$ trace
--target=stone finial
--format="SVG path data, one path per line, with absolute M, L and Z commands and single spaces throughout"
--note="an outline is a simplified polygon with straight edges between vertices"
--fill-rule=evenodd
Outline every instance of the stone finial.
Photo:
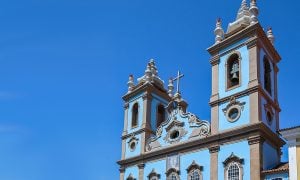
M 214 31 L 215 36 L 216 34 L 215 41 L 216 44 L 221 42 L 223 40 L 224 36 L 224 30 L 222 29 L 222 25 L 221 18 L 218 18 L 216 22 L 216 27 Z
M 133 90 L 135 85 L 134 84 L 134 79 L 133 75 L 129 75 L 129 80 L 127 84 L 128 86 L 128 93 L 132 92 L 132 90 Z
M 150 59 L 150 61 L 149 62 L 152 75 L 153 76 L 157 76 L 158 74 L 157 67 L 156 67 L 154 59 Z
M 275 38 L 273 34 L 272 28 L 270 26 L 267 31 L 267 36 L 271 43 L 274 45 Z
M 249 12 L 250 10 L 251 16 L 250 15 L 251 20 L 251 24 L 256 24 L 254 23 L 258 22 L 258 18 L 257 17 L 259 13 L 259 10 L 257 6 L 256 0 L 251 0 L 250 7 Z
M 160 88 L 164 88 L 164 81 L 158 76 L 158 72 L 157 68 L 153 59 L 149 59 L 151 60 L 147 63 L 146 71 L 145 69 L 145 74 L 141 77 L 137 79 L 138 81 L 139 86 L 140 84 L 149 83 L 153 85 L 159 86 Z
M 169 79 L 168 90 L 168 95 L 171 97 L 173 97 L 173 92 L 174 88 L 173 79 L 171 78 Z
M 251 24 L 251 20 L 250 16 L 251 16 L 248 5 L 247 4 L 247 0 L 242 0 L 241 5 L 238 11 L 237 15 L 236 20 L 228 25 L 227 34 L 231 34 L 236 32 L 250 25 Z
M 236 20 L 237 18 L 237 20 L 245 16 L 250 16 L 249 8 L 247 4 L 247 0 L 242 0 L 241 5 L 238 12 Z
M 147 67 L 145 71 L 145 81 L 147 82 L 151 82 L 152 77 L 151 79 L 152 76 L 151 69 L 151 64 L 149 63 L 148 62 Z

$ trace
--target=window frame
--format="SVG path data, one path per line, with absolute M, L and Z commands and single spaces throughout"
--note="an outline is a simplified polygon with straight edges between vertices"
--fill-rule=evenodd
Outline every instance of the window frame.
M 203 180 L 203 176 L 202 172 L 203 170 L 203 166 L 198 165 L 194 160 L 191 165 L 186 169 L 187 171 L 187 176 L 188 174 L 187 180 L 191 180 L 192 178 L 193 173 L 196 171 L 198 172 L 199 176 L 199 180 Z
M 166 173 L 166 179 L 169 180 L 173 180 L 171 179 L 173 174 L 174 176 L 175 174 L 176 180 L 180 180 L 179 171 L 179 170 L 174 169 L 176 168 L 170 168 Z
M 239 51 L 235 51 L 231 53 L 230 54 L 226 60 L 225 65 L 225 84 L 226 88 L 225 86 L 226 91 L 229 91 L 239 87 L 242 85 L 242 75 L 241 68 L 242 70 L 241 65 L 242 67 L 241 60 L 242 60 L 241 53 Z M 230 76 L 230 72 L 231 70 L 229 66 L 232 63 L 230 62 L 235 60 L 233 56 L 235 56 L 235 54 L 238 58 L 236 59 L 238 60 L 239 68 L 239 73 L 238 75 L 239 81 L 237 85 L 234 85 L 230 86 L 230 78 L 229 80 Z
M 148 176 L 147 175 L 148 179 L 149 180 L 153 180 L 153 178 L 157 178 L 154 180 L 159 180 L 160 178 L 160 174 L 159 174 L 154 170 L 156 169 L 152 169 L 152 170 Z
M 135 102 L 132 107 L 131 112 L 131 129 L 137 128 L 139 123 L 139 103 L 137 102 Z M 138 112 L 133 112 L 136 110 Z M 135 125 L 134 123 L 135 121 Z
M 273 85 L 272 80 L 273 75 L 272 73 L 273 71 L 272 64 L 267 56 L 265 55 L 263 58 L 263 74 L 264 72 L 263 77 L 264 85 L 263 87 L 266 92 L 272 97 L 273 93 L 273 87 L 272 89 Z M 268 65 L 269 70 L 267 73 L 266 71 Z M 268 86 L 266 82 L 266 81 L 270 81 L 269 82 Z M 268 80 L 267 79 L 268 77 Z
M 237 180 L 243 180 L 243 176 L 244 172 L 243 168 L 244 160 L 240 158 L 233 153 L 223 162 L 224 168 L 224 180 L 229 180 L 228 177 L 228 172 L 231 166 L 233 165 L 237 165 L 237 166 L 239 170 L 239 179 Z
M 166 114 L 166 110 L 164 105 L 160 103 L 160 104 L 157 105 L 156 112 L 156 128 L 158 128 L 165 120 Z M 159 116 L 160 118 L 159 112 L 161 106 L 163 110 L 163 116 L 162 114 L 163 118 L 160 123 L 159 121 Z

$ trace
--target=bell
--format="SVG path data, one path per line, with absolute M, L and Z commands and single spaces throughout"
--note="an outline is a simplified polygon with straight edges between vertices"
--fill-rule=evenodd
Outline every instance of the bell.
M 231 80 L 233 81 L 238 80 L 238 77 L 236 72 L 234 73 L 233 74 Z

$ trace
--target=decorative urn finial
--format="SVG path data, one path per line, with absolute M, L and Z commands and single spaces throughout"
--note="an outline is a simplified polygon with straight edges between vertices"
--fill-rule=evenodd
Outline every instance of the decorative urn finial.
M 151 68 L 151 64 L 149 63 L 148 62 L 147 67 L 145 71 L 145 78 L 146 82 L 151 82 L 151 75 L 152 77 Z
M 251 19 L 251 24 L 256 24 L 254 23 L 258 22 L 258 18 L 257 17 L 259 13 L 259 10 L 257 6 L 256 0 L 251 0 L 250 7 L 249 12 L 250 10 L 251 16 L 250 15 Z
M 271 43 L 274 45 L 275 38 L 273 34 L 272 28 L 270 26 L 267 31 L 267 36 Z
M 216 34 L 215 41 L 216 44 L 221 42 L 223 40 L 224 36 L 224 30 L 222 29 L 222 25 L 221 18 L 218 18 L 216 22 L 216 27 L 214 31 L 215 36 Z
M 127 84 L 128 86 L 128 93 L 132 92 L 132 90 L 133 90 L 135 86 L 134 83 L 134 79 L 133 75 L 129 75 L 129 80 Z
M 174 88 L 173 79 L 171 78 L 169 79 L 168 90 L 168 95 L 171 97 L 173 97 L 173 92 Z

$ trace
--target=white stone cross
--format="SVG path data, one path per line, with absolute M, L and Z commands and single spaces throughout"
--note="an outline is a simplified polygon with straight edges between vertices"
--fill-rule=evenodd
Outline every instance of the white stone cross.
M 177 76 L 177 78 L 176 76 L 173 80 L 172 78 L 173 83 L 175 81 L 177 81 L 177 93 L 180 93 L 179 88 L 180 82 L 180 78 L 184 77 L 184 75 L 179 73 L 181 72 L 179 70 Z

